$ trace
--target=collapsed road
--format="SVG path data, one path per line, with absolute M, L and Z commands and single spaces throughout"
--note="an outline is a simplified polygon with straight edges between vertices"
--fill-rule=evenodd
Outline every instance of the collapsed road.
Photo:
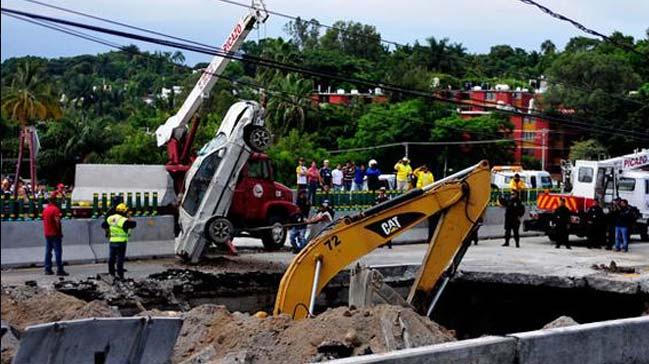
M 319 296 L 315 312 L 327 312 L 324 317 L 294 325 L 319 325 L 330 321 L 340 328 L 334 341 L 319 337 L 306 340 L 293 340 L 286 331 L 294 327 L 291 320 L 270 317 L 265 321 L 253 316 L 258 311 L 270 312 L 284 268 L 292 255 L 286 252 L 268 253 L 245 252 L 237 257 L 216 257 L 199 265 L 184 265 L 172 260 L 128 262 L 131 279 L 116 283 L 103 273 L 104 265 L 70 266 L 69 271 L 74 274 L 66 280 L 56 280 L 29 269 L 3 271 L 2 318 L 17 335 L 29 324 L 95 316 L 106 317 L 143 314 L 182 316 L 195 327 L 203 327 L 204 336 L 187 339 L 188 329 L 184 326 L 174 351 L 174 363 L 196 356 L 216 358 L 227 355 L 259 362 L 259 358 L 281 354 L 255 351 L 245 346 L 227 348 L 231 343 L 216 333 L 226 322 L 234 327 L 257 327 L 249 333 L 284 343 L 281 355 L 296 355 L 295 360 L 322 360 L 407 347 L 401 334 L 385 340 L 384 330 L 359 332 L 355 325 L 367 326 L 365 319 L 356 322 L 354 317 L 365 317 L 362 310 L 326 308 L 346 305 L 349 272 L 341 272 Z M 565 314 L 580 323 L 643 315 L 649 312 L 649 244 L 633 244 L 631 254 L 616 254 L 608 251 L 577 248 L 570 251 L 553 249 L 543 238 L 525 238 L 521 249 L 507 249 L 499 246 L 500 241 L 485 241 L 469 249 L 457 275 L 447 288 L 432 319 L 445 341 L 537 329 Z M 362 259 L 363 264 L 377 266 L 389 285 L 404 295 L 412 282 L 417 269 L 417 256 L 424 249 L 419 244 L 378 250 Z M 60 303 L 49 307 L 47 316 L 37 309 L 43 305 L 43 296 Z M 421 340 L 421 344 L 440 342 L 438 334 Z M 384 337 L 381 344 L 372 343 L 371 335 Z M 396 315 L 394 309 L 380 309 L 383 315 Z M 285 351 L 287 347 L 302 344 L 307 347 Z M 611 261 L 615 261 L 615 271 L 610 271 Z M 361 345 L 353 339 L 361 335 Z M 410 314 L 399 311 L 399 317 Z M 29 298 L 39 291 L 38 298 Z

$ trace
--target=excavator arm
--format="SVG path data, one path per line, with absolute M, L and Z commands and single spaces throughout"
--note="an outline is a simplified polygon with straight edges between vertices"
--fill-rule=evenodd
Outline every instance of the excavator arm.
M 490 195 L 490 172 L 487 160 L 478 164 L 439 181 L 422 189 L 416 189 L 399 197 L 373 207 L 357 215 L 337 220 L 322 231 L 295 257 L 282 278 L 274 307 L 274 315 L 288 314 L 297 319 L 304 318 L 312 314 L 315 298 L 333 277 L 357 260 L 428 218 L 437 227 L 429 233 L 428 251 L 409 296 L 408 301 L 416 307 L 423 306 L 446 271 L 454 263 L 454 259 L 462 249 L 464 242 L 470 235 L 488 203 Z

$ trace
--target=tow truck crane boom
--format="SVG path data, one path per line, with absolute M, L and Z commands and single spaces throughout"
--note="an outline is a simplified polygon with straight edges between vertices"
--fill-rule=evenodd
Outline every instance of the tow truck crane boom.
M 191 132 L 187 132 L 187 126 L 194 115 L 221 75 L 230 61 L 230 58 L 226 58 L 216 55 L 208 66 L 203 72 L 198 81 L 176 114 L 168 118 L 166 122 L 156 129 L 156 138 L 158 147 L 163 147 L 166 143 L 169 160 L 165 166 L 174 179 L 177 190 L 181 184 L 185 173 L 191 165 L 190 155 L 192 143 L 199 123 L 198 119 L 193 120 Z M 256 24 L 265 22 L 268 16 L 263 0 L 253 0 L 250 8 L 250 12 L 237 23 L 222 46 L 222 50 L 226 52 L 237 52 L 250 32 Z
M 477 227 L 477 222 L 487 206 L 490 196 L 490 170 L 487 160 L 421 189 L 416 189 L 404 195 L 373 207 L 357 215 L 336 220 L 312 239 L 306 247 L 295 257 L 282 278 L 274 307 L 274 315 L 288 314 L 297 319 L 312 315 L 316 297 L 334 276 L 358 259 L 421 222 L 429 219 L 428 250 L 408 297 L 408 302 L 420 312 L 428 313 L 435 290 L 443 289 L 445 274 L 452 273 L 464 254 L 468 238 Z

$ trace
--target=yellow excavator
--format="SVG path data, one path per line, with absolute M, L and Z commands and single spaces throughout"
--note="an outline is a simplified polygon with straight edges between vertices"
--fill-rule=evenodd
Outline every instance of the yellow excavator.
M 429 220 L 428 249 L 406 302 L 422 314 L 429 316 L 435 303 L 449 280 L 453 275 L 469 245 L 472 234 L 478 230 L 478 220 L 486 208 L 490 198 L 490 170 L 487 160 L 477 164 L 420 189 L 416 189 L 396 198 L 377 205 L 354 216 L 348 216 L 334 221 L 312 238 L 304 249 L 295 257 L 282 278 L 274 307 L 274 315 L 287 314 L 296 319 L 302 319 L 313 315 L 316 298 L 329 281 L 341 271 L 357 260 L 423 221 Z

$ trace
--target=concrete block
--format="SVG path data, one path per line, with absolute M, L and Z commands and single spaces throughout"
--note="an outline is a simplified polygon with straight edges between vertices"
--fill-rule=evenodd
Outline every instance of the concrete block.
M 19 266 L 42 265 L 44 260 L 45 246 L 45 238 L 43 234 L 42 221 L 2 221 L 1 226 L 1 267 Z M 85 219 L 78 220 L 63 220 L 62 224 L 63 236 L 63 261 L 70 263 L 75 263 L 93 261 L 95 257 L 88 243 L 88 225 Z
M 14 364 L 41 363 L 164 363 L 168 361 L 183 321 L 179 318 L 162 317 L 158 318 L 134 317 L 132 318 L 98 318 L 57 322 L 31 326 L 27 328 L 21 340 L 19 349 L 14 359 Z
M 518 364 L 526 364 L 560 363 L 567 364 L 649 364 L 649 316 L 600 322 L 575 326 L 508 335 L 517 339 Z
M 134 219 L 137 223 L 137 227 L 132 231 L 127 248 L 127 258 L 144 258 L 174 256 L 174 220 L 172 215 L 163 215 L 162 216 L 142 217 L 135 217 Z M 109 250 L 108 239 L 105 235 L 105 230 L 101 228 L 102 219 L 96 219 L 89 222 L 91 248 L 96 255 L 98 261 L 103 261 L 108 259 Z
M 171 177 L 163 165 L 91 164 L 76 164 L 75 187 L 72 194 L 73 202 L 84 201 L 92 201 L 94 193 L 130 193 L 158 192 L 159 206 L 165 206 L 174 203 L 176 198 Z
M 516 340 L 512 338 L 490 336 L 480 338 L 440 344 L 371 355 L 329 361 L 331 364 L 367 364 L 371 363 L 392 364 L 511 364 L 515 363 Z

